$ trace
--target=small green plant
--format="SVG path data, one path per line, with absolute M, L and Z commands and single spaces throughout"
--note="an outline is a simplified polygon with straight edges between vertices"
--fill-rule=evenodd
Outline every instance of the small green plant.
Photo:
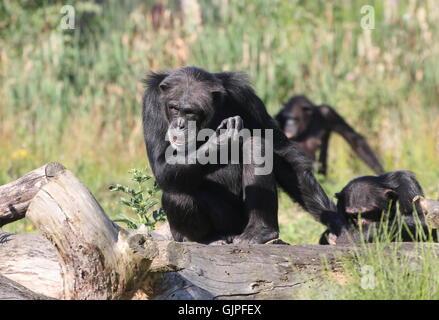
M 132 229 L 136 229 L 143 225 L 144 225 L 149 229 L 153 230 L 158 222 L 165 221 L 166 217 L 163 209 L 161 208 L 153 210 L 159 202 L 156 198 L 159 188 L 157 184 L 150 175 L 146 174 L 143 170 L 137 169 L 129 170 L 132 176 L 131 179 L 135 182 L 136 186 L 133 188 L 129 186 L 125 186 L 120 184 L 113 185 L 108 188 L 112 191 L 120 191 L 129 196 L 127 197 L 123 197 L 119 200 L 122 204 L 130 208 L 137 215 L 137 220 L 127 216 L 120 216 L 113 220 L 116 222 L 122 222 L 127 224 L 128 228 Z

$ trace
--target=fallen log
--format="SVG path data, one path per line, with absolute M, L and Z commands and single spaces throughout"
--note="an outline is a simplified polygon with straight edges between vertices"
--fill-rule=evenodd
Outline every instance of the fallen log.
M 0 276 L 0 300 L 48 300 L 49 298 L 42 295 L 37 294 L 33 292 L 21 285 L 1 275 Z
M 224 246 L 209 246 L 193 243 L 178 243 L 167 240 L 155 240 L 145 234 L 134 234 L 128 242 L 127 252 L 133 252 L 151 263 L 138 271 L 145 276 L 144 281 L 140 280 L 130 293 L 116 297 L 105 296 L 92 286 L 94 282 L 88 277 L 82 280 L 90 284 L 82 290 L 74 289 L 72 294 L 64 294 L 66 287 L 62 269 L 64 262 L 58 260 L 56 249 L 43 237 L 36 235 L 16 235 L 4 234 L 0 247 L 0 273 L 36 292 L 53 298 L 66 299 L 130 298 L 136 289 L 142 289 L 150 299 L 289 299 L 305 285 L 318 284 L 321 268 L 321 256 L 335 267 L 337 254 L 350 254 L 345 247 L 326 247 L 317 245 L 297 246 L 274 245 Z M 101 273 L 93 273 L 93 277 L 101 278 L 100 284 L 105 279 L 108 283 L 100 289 L 111 292 L 111 277 Z M 83 267 L 88 266 L 99 269 L 95 264 L 77 265 L 79 276 L 83 276 Z
M 140 272 L 145 274 L 145 281 L 138 282 L 136 287 L 144 291 L 148 299 L 172 299 L 177 300 L 186 299 L 291 299 L 306 287 L 322 285 L 326 279 L 322 261 L 326 261 L 335 277 L 339 276 L 341 270 L 339 264 L 341 260 L 352 255 L 352 247 L 309 245 L 294 246 L 276 245 L 261 245 L 239 246 L 232 245 L 218 246 L 209 246 L 193 243 L 180 243 L 164 240 L 154 240 L 147 237 L 132 237 L 129 245 L 131 249 L 152 263 Z M 62 292 L 63 282 L 62 278 L 51 278 L 57 269 L 61 274 L 61 266 L 52 256 L 56 254 L 54 247 L 45 247 L 45 256 L 33 257 L 40 265 L 28 275 L 22 270 L 20 265 L 9 264 L 7 276 L 21 283 L 23 275 L 27 276 L 26 287 L 36 292 L 55 298 L 63 298 Z M 30 257 L 36 253 L 30 248 L 37 238 L 20 238 L 24 236 L 15 236 L 10 241 L 19 245 L 24 243 L 28 253 L 22 252 L 22 256 Z M 415 255 L 416 243 L 398 244 L 401 254 Z M 78 299 L 92 299 L 91 293 L 88 291 Z M 0 272 L 4 271 L 4 264 L 0 264 Z M 433 245 L 438 253 L 439 249 L 438 245 Z M 44 270 L 48 271 L 52 270 L 52 275 Z M 126 294 L 125 298 L 132 297 Z M 53 255 L 48 254 L 51 250 Z
M 322 246 L 316 245 L 294 246 L 272 244 L 268 245 L 236 245 L 210 246 L 194 243 L 177 243 L 169 240 L 169 231 L 148 232 L 144 227 L 129 233 L 110 220 L 88 189 L 69 171 L 61 167 L 41 186 L 29 203 L 26 216 L 43 235 L 13 235 L 6 233 L 0 233 L 0 274 L 36 294 L 59 299 L 130 299 L 139 290 L 144 291 L 149 299 L 291 299 L 306 286 L 319 286 L 325 279 L 322 264 L 322 258 L 330 265 L 332 271 L 338 272 L 340 257 L 352 256 L 352 248 L 339 246 Z M 402 244 L 401 252 L 414 250 L 416 244 Z M 0 290 L 13 288 L 9 283 L 0 286 Z M 31 297 L 30 293 L 20 293 L 21 287 L 15 294 Z M 7 195 L 6 199 L 16 199 Z
M 56 250 L 50 242 L 45 238 L 39 235 L 17 235 L 6 233 L 0 233 L 0 273 L 11 280 L 17 282 L 32 291 L 54 298 L 61 298 L 62 294 L 63 280 Z

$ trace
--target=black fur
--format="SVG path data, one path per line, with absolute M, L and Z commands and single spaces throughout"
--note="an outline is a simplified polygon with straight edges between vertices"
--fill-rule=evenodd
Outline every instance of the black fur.
M 355 242 L 361 240 L 360 228 L 364 240 L 371 242 L 376 241 L 380 235 L 385 231 L 391 235 L 390 228 L 394 230 L 394 240 L 413 241 L 425 239 L 429 232 L 425 222 L 425 217 L 422 210 L 419 205 L 412 202 L 416 195 L 423 196 L 423 191 L 413 172 L 407 171 L 395 171 L 383 174 L 379 176 L 365 176 L 354 179 L 347 184 L 336 196 L 338 200 L 337 205 L 338 211 L 345 216 L 350 226 L 344 234 L 337 239 L 337 243 L 354 241 Z M 326 243 L 325 235 L 322 236 L 321 243 Z M 397 215 L 397 207 L 399 208 L 400 216 Z M 398 239 L 398 229 L 401 232 Z M 382 226 L 384 222 L 386 227 Z M 415 213 L 418 218 L 415 218 Z M 412 209 L 415 208 L 416 212 Z
M 284 104 L 284 107 L 275 117 L 280 127 L 290 139 L 298 143 L 299 146 L 312 161 L 316 161 L 316 153 L 320 150 L 318 162 L 318 173 L 327 174 L 327 167 L 328 147 L 331 133 L 335 132 L 341 135 L 364 162 L 373 170 L 379 174 L 384 172 L 380 163 L 364 137 L 359 134 L 331 107 L 327 105 L 323 105 L 317 106 L 305 96 L 300 95 L 292 97 L 289 101 Z
M 162 204 L 167 214 L 174 238 L 178 241 L 188 240 L 208 243 L 219 240 L 237 243 L 263 243 L 278 236 L 277 205 L 276 182 L 318 220 L 326 225 L 336 234 L 345 222 L 336 212 L 336 207 L 328 198 L 312 174 L 310 162 L 294 143 L 288 140 L 278 127 L 274 119 L 269 116 L 263 103 L 254 92 L 245 74 L 233 72 L 211 73 L 195 67 L 186 67 L 178 70 L 161 73 L 152 73 L 145 79 L 146 89 L 143 100 L 143 117 L 144 135 L 149 161 L 157 181 L 163 192 Z M 245 129 L 272 129 L 274 138 L 274 173 L 264 176 L 257 176 L 253 174 L 255 164 L 248 165 L 238 164 L 216 165 L 210 164 L 170 165 L 165 162 L 164 153 L 170 142 L 164 140 L 168 129 L 176 120 L 169 114 L 169 100 L 179 100 L 178 110 L 181 121 L 186 121 L 180 116 L 182 103 L 197 107 L 197 127 L 217 129 L 225 119 L 241 119 Z

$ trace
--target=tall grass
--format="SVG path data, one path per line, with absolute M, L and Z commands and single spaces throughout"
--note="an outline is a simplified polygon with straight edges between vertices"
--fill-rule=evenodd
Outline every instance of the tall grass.
M 374 226 L 358 238 L 351 250 L 351 255 L 338 256 L 335 261 L 330 262 L 326 259 L 322 259 L 322 268 L 326 272 L 320 286 L 310 286 L 299 292 L 294 298 L 301 299 L 346 299 L 367 300 L 412 299 L 410 300 L 439 299 L 439 278 L 437 274 L 439 263 L 437 245 L 432 243 L 435 238 L 432 230 L 424 231 L 419 217 L 415 214 L 416 231 L 408 232 L 409 228 L 404 222 L 403 215 L 398 211 L 391 222 L 386 218 L 390 213 L 384 215 L 379 225 Z M 409 244 L 401 242 L 406 236 L 417 242 Z M 370 243 L 373 233 L 375 241 Z
M 412 248 L 400 243 L 391 243 L 383 242 L 361 246 L 352 257 L 340 258 L 336 266 L 323 261 L 323 266 L 327 271 L 325 281 L 319 286 L 306 287 L 293 297 L 297 299 L 342 300 L 435 300 L 439 299 L 439 279 L 436 274 L 439 267 L 439 260 L 437 256 L 428 244 L 415 244 Z
M 365 135 L 382 160 L 387 170 L 407 169 L 415 171 L 428 196 L 437 196 L 439 172 L 439 40 L 439 4 L 435 1 L 399 1 L 396 7 L 391 6 L 392 1 L 236 1 L 214 0 L 199 1 L 202 24 L 195 23 L 193 17 L 179 13 L 175 1 L 168 1 L 163 26 L 157 30 L 153 30 L 150 12 L 153 1 L 106 1 L 102 6 L 86 2 L 75 2 L 77 22 L 83 21 L 82 27 L 65 31 L 59 29 L 61 2 L 22 0 L 18 1 L 4 0 L 0 5 L 0 184 L 10 181 L 48 161 L 59 161 L 75 172 L 93 192 L 112 216 L 122 210 L 113 194 L 108 191 L 109 184 L 128 182 L 130 168 L 148 166 L 144 149 L 140 119 L 142 87 L 140 80 L 148 71 L 196 65 L 211 71 L 238 70 L 248 72 L 257 92 L 265 102 L 270 113 L 274 114 L 285 100 L 293 94 L 304 93 L 317 103 L 331 103 L 360 132 Z M 356 158 L 341 137 L 333 136 L 331 140 L 328 179 L 319 178 L 330 196 L 353 178 L 371 172 Z M 280 209 L 283 236 L 294 243 L 315 242 L 323 228 L 282 195 Z M 360 27 L 360 7 L 365 4 L 373 5 L 376 13 L 376 29 L 369 31 Z

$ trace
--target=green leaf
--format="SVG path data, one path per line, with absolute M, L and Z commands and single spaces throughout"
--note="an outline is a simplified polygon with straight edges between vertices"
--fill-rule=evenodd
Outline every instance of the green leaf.
M 119 191 L 128 195 L 128 197 L 121 197 L 120 203 L 128 207 L 136 214 L 137 218 L 133 219 L 128 217 L 120 217 L 113 221 L 117 221 L 122 222 L 127 224 L 129 228 L 137 227 L 143 224 L 149 228 L 154 230 L 156 222 L 166 220 L 166 216 L 163 209 L 159 208 L 158 210 L 150 211 L 153 207 L 161 202 L 153 196 L 160 190 L 156 182 L 146 184 L 144 183 L 154 178 L 143 171 L 144 170 L 136 169 L 130 170 L 132 180 L 136 182 L 138 185 L 136 189 L 129 186 L 125 186 L 120 184 L 112 185 L 108 188 L 112 191 Z

